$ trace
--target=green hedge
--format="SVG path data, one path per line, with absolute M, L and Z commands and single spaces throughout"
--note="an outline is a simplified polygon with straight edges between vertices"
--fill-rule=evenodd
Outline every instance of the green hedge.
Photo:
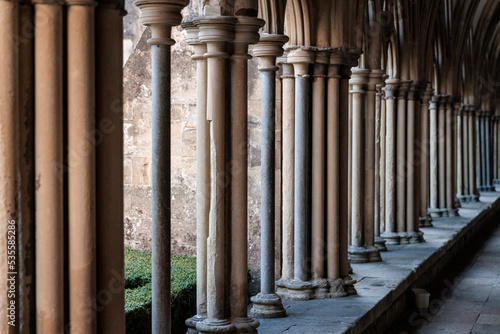
M 151 332 L 151 252 L 145 251 L 139 251 L 125 248 L 125 306 L 127 333 L 147 334 Z M 172 325 L 172 334 L 185 334 L 187 329 L 183 321 L 192 316 L 196 313 L 196 259 L 182 256 L 172 256 L 171 281 Z

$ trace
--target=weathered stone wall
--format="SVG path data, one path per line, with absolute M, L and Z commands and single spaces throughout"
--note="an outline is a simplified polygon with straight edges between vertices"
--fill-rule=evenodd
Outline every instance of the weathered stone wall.
M 125 240 L 126 246 L 138 249 L 150 249 L 151 245 L 151 80 L 150 47 L 146 42 L 150 35 L 148 28 L 146 29 L 124 67 L 124 131 L 125 207 Z M 177 42 L 172 48 L 172 110 L 171 121 L 172 143 L 172 253 L 194 256 L 196 252 L 196 207 L 195 203 L 196 175 L 196 65 L 190 58 L 193 49 L 185 42 L 184 32 L 179 28 L 174 28 L 173 37 Z M 252 268 L 259 270 L 260 252 L 260 81 L 256 60 L 251 60 L 249 66 L 249 196 L 248 200 L 249 216 L 249 261 Z

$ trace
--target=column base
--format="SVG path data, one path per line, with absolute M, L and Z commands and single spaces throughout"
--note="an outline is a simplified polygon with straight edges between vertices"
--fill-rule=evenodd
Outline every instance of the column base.
M 485 186 L 479 185 L 477 187 L 478 192 L 479 191 L 485 191 Z
M 197 323 L 196 326 L 198 333 L 202 334 L 215 333 L 230 333 L 235 331 L 235 327 L 229 320 L 225 319 L 210 319 L 208 318 L 203 321 Z
M 376 246 L 372 246 L 367 248 L 368 258 L 369 258 L 369 262 L 378 262 L 382 261 L 381 254 L 380 256 L 380 251 Z
M 232 318 L 231 321 L 233 325 L 234 325 L 236 329 L 236 333 L 241 333 L 258 334 L 258 333 L 257 329 L 260 325 L 259 321 L 256 320 L 248 317 L 242 318 L 243 317 L 239 317 L 237 318 Z
M 344 288 L 342 279 L 338 278 L 339 279 L 317 279 L 311 282 L 305 282 L 297 280 L 281 280 L 276 282 L 278 295 L 285 299 L 296 300 L 324 299 L 329 298 L 335 298 L 347 296 L 349 294 Z
M 381 237 L 386 240 L 386 245 L 399 245 L 400 243 L 400 237 L 397 233 L 391 232 L 386 232 L 382 233 Z
M 375 246 L 381 251 L 387 251 L 387 247 L 385 246 L 386 242 L 386 240 L 381 237 L 375 237 L 375 242 L 374 240 Z
M 448 217 L 455 217 L 459 216 L 458 209 L 459 208 L 449 208 L 448 211 Z
M 198 323 L 202 322 L 202 321 L 206 320 L 206 316 L 200 315 L 196 315 L 192 317 L 187 319 L 185 322 L 186 326 L 187 326 L 187 330 L 186 334 L 198 334 L 199 332 L 196 327 Z
M 409 243 L 413 244 L 416 243 L 420 243 L 425 241 L 423 237 L 423 232 L 419 231 L 418 232 L 414 231 L 408 233 L 409 237 Z
M 494 179 L 493 181 L 493 185 L 500 185 L 500 179 Z
M 446 216 L 447 214 L 447 210 L 445 209 L 433 208 L 429 208 L 429 213 L 432 219 L 433 218 L 438 218 Z M 446 215 L 445 214 L 446 212 Z
M 262 319 L 286 317 L 286 312 L 282 304 L 280 296 L 274 293 L 268 294 L 260 293 L 251 298 L 253 305 L 250 311 L 250 315 L 255 318 L 260 318 Z
M 432 219 L 430 214 L 428 214 L 424 217 L 421 217 L 419 218 L 420 222 L 420 227 L 432 227 Z
M 479 202 L 479 195 L 473 194 L 475 195 L 470 195 L 469 198 L 469 202 Z
M 397 233 L 400 237 L 400 244 L 409 244 L 410 242 L 410 235 L 406 232 L 397 232 Z
M 345 276 L 347 277 L 342 278 L 343 283 L 342 284 L 343 288 L 348 294 L 349 295 L 356 295 L 357 293 L 356 289 L 355 289 L 354 285 L 356 282 L 357 281 L 351 278 L 353 277 L 349 276 Z
M 353 274 L 353 270 L 351 265 L 351 261 L 348 257 L 348 274 Z
M 457 197 L 461 205 L 465 204 L 469 202 L 469 196 L 465 195 L 461 195 L 457 196 Z
M 369 262 L 369 255 L 367 249 L 363 247 L 349 246 L 348 249 L 348 253 L 351 263 L 365 263 Z
M 489 192 L 493 192 L 495 191 L 495 187 L 493 186 L 488 186 L 484 187 L 483 191 Z

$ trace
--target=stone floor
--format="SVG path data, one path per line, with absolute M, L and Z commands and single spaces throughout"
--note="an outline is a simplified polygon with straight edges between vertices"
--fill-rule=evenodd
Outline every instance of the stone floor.
M 490 236 L 485 236 L 486 240 L 476 249 L 471 249 L 472 254 L 463 266 L 456 265 L 460 268 L 457 273 L 448 275 L 439 282 L 441 293 L 437 291 L 432 293 L 429 309 L 419 312 L 415 310 L 390 329 L 389 333 L 458 333 L 500 333 L 500 223 L 496 225 Z
M 353 278 L 357 280 L 356 289 L 359 295 L 342 298 L 304 301 L 283 301 L 287 312 L 287 317 L 280 319 L 261 319 L 259 329 L 259 334 L 273 334 L 284 333 L 288 334 L 331 333 L 360 333 L 375 320 L 420 277 L 435 265 L 439 265 L 439 261 L 450 247 L 463 237 L 493 203 L 498 207 L 500 192 L 481 193 L 481 203 L 468 204 L 460 209 L 460 217 L 435 219 L 434 227 L 422 228 L 426 242 L 418 244 L 388 246 L 388 251 L 382 253 L 383 261 L 378 263 L 356 264 L 352 265 L 354 271 Z M 491 240 L 482 252 L 484 256 L 473 265 L 474 271 L 462 280 L 464 288 L 460 298 L 464 305 L 463 309 L 452 301 L 444 306 L 442 315 L 435 314 L 435 322 L 431 320 L 429 330 L 421 329 L 424 333 L 432 333 L 439 328 L 448 328 L 450 333 L 468 332 L 465 325 L 458 325 L 466 322 L 471 324 L 469 330 L 474 329 L 478 333 L 486 333 L 484 329 L 493 328 L 495 334 L 500 332 L 500 319 L 500 230 L 497 230 Z M 418 317 L 420 327 L 427 321 Z M 447 327 L 455 319 L 456 327 Z

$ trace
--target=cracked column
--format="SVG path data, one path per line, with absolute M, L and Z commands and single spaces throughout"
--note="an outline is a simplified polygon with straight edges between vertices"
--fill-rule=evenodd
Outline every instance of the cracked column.
M 406 219 L 407 183 L 407 146 L 406 142 L 407 124 L 407 95 L 410 87 L 411 81 L 404 81 L 402 80 L 400 84 L 399 93 L 397 99 L 397 135 L 396 154 L 397 174 L 396 178 L 397 194 L 397 232 L 400 238 L 400 244 L 409 244 L 409 236 L 406 230 Z
M 196 230 L 197 242 L 196 240 L 197 274 L 196 315 L 186 320 L 186 324 L 188 328 L 188 333 L 197 333 L 196 324 L 206 319 L 207 315 L 207 239 L 209 231 L 210 195 L 210 127 L 207 118 L 207 61 L 204 55 L 207 51 L 206 45 L 199 40 L 198 36 L 199 32 L 199 28 L 195 26 L 193 22 L 185 22 L 181 25 L 187 32 L 186 40 L 189 45 L 193 45 L 194 49 L 194 53 L 191 58 L 196 62 L 197 102 L 196 121 L 197 129 L 196 146 L 197 150 L 196 209 L 196 219 L 197 223 Z
M 385 229 L 381 236 L 386 240 L 386 244 L 391 245 L 396 245 L 400 243 L 400 237 L 397 232 L 396 219 L 396 158 L 396 100 L 398 93 L 400 79 L 390 78 L 386 80 L 385 94 L 386 114 L 386 123 L 385 168 Z
M 226 147 L 226 119 L 229 115 L 226 110 L 226 74 L 227 42 L 232 42 L 234 38 L 234 29 L 237 19 L 232 17 L 216 16 L 218 17 L 202 17 L 195 20 L 194 24 L 199 27 L 199 40 L 207 45 L 207 52 L 205 56 L 207 60 L 207 118 L 210 122 L 211 183 L 211 202 L 209 224 L 209 233 L 207 241 L 207 319 L 197 323 L 196 328 L 200 333 L 231 332 L 235 330 L 235 326 L 228 320 L 225 311 L 225 298 L 227 285 L 225 272 L 229 265 L 225 263 L 225 237 L 229 222 L 225 220 L 225 212 L 224 208 L 227 184 L 226 159 L 225 155 Z
M 455 139 L 454 135 L 455 123 L 455 116 L 454 107 L 457 97 L 453 96 L 450 96 L 447 101 L 446 108 L 446 140 L 445 138 L 446 146 L 446 205 L 447 215 L 451 217 L 458 216 L 458 210 L 456 207 L 456 195 L 455 186 L 456 181 L 454 169 L 456 168 L 455 149 Z
M 274 245 L 275 237 L 274 229 L 275 225 L 275 141 L 275 117 L 276 73 L 278 69 L 275 59 L 283 54 L 283 45 L 288 41 L 288 37 L 283 35 L 262 34 L 259 42 L 253 49 L 254 55 L 260 59 L 259 71 L 261 72 L 261 122 L 262 126 L 261 153 L 261 292 L 251 299 L 254 304 L 251 312 L 252 316 L 259 318 L 273 318 L 284 317 L 286 313 L 281 302 L 281 298 L 275 293 L 275 249 Z
M 264 20 L 248 17 L 240 17 L 235 25 L 233 45 L 233 53 L 231 57 L 231 90 L 232 136 L 232 173 L 231 210 L 232 216 L 231 239 L 231 320 L 238 332 L 256 333 L 259 322 L 249 318 L 247 313 L 248 295 L 247 289 L 248 283 L 248 273 L 247 269 L 248 257 L 248 148 L 248 59 L 248 45 L 259 41 L 258 31 L 264 24 Z M 274 254 L 274 232 L 270 236 L 272 241 L 271 248 Z M 271 271 L 274 273 L 274 256 L 271 260 Z M 271 220 L 271 228 L 274 228 L 274 215 Z M 274 201 L 271 201 L 272 211 L 274 210 Z M 273 275 L 273 289 L 274 287 L 274 274 Z M 274 200 L 274 187 L 272 192 Z M 261 219 L 261 224 L 265 223 Z
M 406 143 L 407 147 L 406 188 L 406 231 L 409 243 L 416 243 L 423 242 L 423 234 L 419 229 L 420 224 L 419 217 L 419 205 L 421 185 L 420 174 L 420 167 L 416 166 L 415 155 L 420 155 L 418 151 L 420 146 L 421 123 L 420 108 L 420 97 L 422 88 L 422 84 L 414 80 L 411 84 L 407 99 L 407 126 Z
M 170 111 L 171 106 L 170 95 L 171 91 L 170 70 L 170 48 L 175 42 L 171 37 L 171 28 L 180 24 L 182 17 L 180 13 L 183 7 L 187 5 L 186 0 L 160 2 L 148 0 L 137 0 L 134 4 L 141 9 L 141 22 L 145 25 L 151 27 L 151 37 L 148 42 L 152 49 L 152 204 L 152 333 L 170 333 L 171 329 L 170 312 L 170 292 L 171 222 L 170 155 L 171 151 L 170 142 Z
M 429 118 L 429 104 L 433 94 L 433 89 L 429 83 L 426 90 L 422 93 L 421 116 L 421 125 L 420 129 L 421 133 L 421 139 L 420 143 L 421 153 L 420 171 L 421 175 L 421 187 L 419 208 L 419 218 L 421 227 L 428 227 L 432 226 L 432 219 L 428 211 L 430 191 L 430 169 L 429 165 L 430 157 L 430 139 L 429 135 L 430 131 Z
M 285 281 L 293 279 L 294 273 L 294 213 L 294 139 L 295 117 L 295 84 L 294 69 L 292 64 L 288 63 L 286 57 L 283 57 L 282 68 L 283 66 L 282 85 L 283 94 L 282 99 L 282 117 L 283 125 L 282 129 L 283 157 L 282 165 L 283 171 L 282 175 L 283 191 L 282 201 L 283 205 L 283 225 L 282 229 L 283 237 L 282 253 L 283 259 L 281 280 Z

